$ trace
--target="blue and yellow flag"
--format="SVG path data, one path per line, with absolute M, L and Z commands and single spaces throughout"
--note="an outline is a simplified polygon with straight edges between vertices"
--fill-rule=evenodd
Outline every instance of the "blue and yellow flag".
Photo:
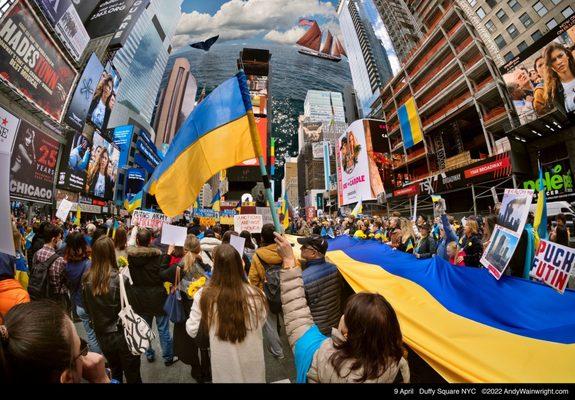
M 289 204 L 287 196 L 287 191 L 282 200 L 280 214 L 284 215 L 283 216 L 282 225 L 285 231 L 289 226 Z
M 220 192 L 219 189 L 216 194 L 213 198 L 211 202 L 211 207 L 213 211 L 220 211 L 221 207 L 220 206 L 221 199 Z
M 357 217 L 357 216 L 362 214 L 363 212 L 362 200 L 360 198 L 360 200 L 356 205 L 352 211 L 351 214 L 352 216 Z
M 397 113 L 405 148 L 408 149 L 423 141 L 423 133 L 419 116 L 416 107 L 414 98 L 412 96 L 406 103 L 399 108 Z
M 77 206 L 75 221 L 74 220 L 74 225 L 79 227 L 81 224 L 81 208 L 79 203 L 77 203 L 76 208 Z
M 124 201 L 124 208 L 130 213 L 131 213 L 135 210 L 142 207 L 143 191 L 139 191 L 129 202 L 126 198 Z
M 457 267 L 438 257 L 422 260 L 375 241 L 361 241 L 345 236 L 329 241 L 328 259 L 336 265 L 355 292 L 377 292 L 384 296 L 394 308 L 399 320 L 404 341 L 447 381 L 454 383 L 575 382 L 575 370 L 572 364 L 575 359 L 575 291 L 569 289 L 562 295 L 547 285 L 505 275 L 497 282 L 485 268 Z
M 195 108 L 176 135 L 162 163 L 158 166 L 144 190 L 155 196 L 163 213 L 170 217 L 174 217 L 190 207 L 200 192 L 204 183 L 221 170 L 232 167 L 242 162 L 256 157 L 250 131 L 249 113 L 252 107 L 245 74 L 240 71 L 236 76 L 221 84 Z
M 535 248 L 537 248 L 540 240 L 544 239 L 548 239 L 547 224 L 546 188 L 544 187 L 543 172 L 540 164 L 539 166 L 539 190 L 537 204 L 534 219 L 533 229 L 535 238 Z

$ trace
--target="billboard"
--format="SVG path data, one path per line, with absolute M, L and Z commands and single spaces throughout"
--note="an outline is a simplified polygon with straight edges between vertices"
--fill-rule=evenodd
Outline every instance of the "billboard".
M 76 132 L 70 139 L 60 160 L 60 165 L 58 179 L 58 187 L 79 192 L 84 190 L 87 170 L 91 156 L 92 140 L 84 134 Z
M 24 2 L 16 2 L 3 18 L 0 24 L 0 78 L 47 114 L 59 122 L 76 78 L 76 72 L 63 55 Z
M 53 188 L 56 171 L 56 166 L 60 144 L 49 136 L 28 123 L 21 120 L 11 157 L 10 170 L 10 195 L 15 198 L 43 203 L 52 204 L 54 195 Z
M 114 195 L 114 191 L 117 174 L 120 155 L 120 151 L 114 144 L 107 141 L 96 131 L 94 135 L 91 155 L 86 176 L 85 192 L 95 197 L 108 200 L 112 200 Z
M 100 1 L 98 5 L 93 10 L 86 22 L 86 28 L 89 34 L 92 39 L 108 35 L 117 32 L 135 3 L 139 4 L 148 2 L 138 0 L 109 0 L 105 1 Z
M 7 154 L 11 154 L 18 127 L 20 120 L 16 117 L 1 107 L 0 108 L 0 151 Z
M 35 0 L 54 29 L 59 37 L 65 45 L 75 61 L 79 61 L 90 40 L 90 38 L 71 0 Z
M 99 0 L 71 0 L 82 22 L 85 24 L 88 19 L 97 6 L 98 6 Z
M 542 165 L 543 173 L 543 184 L 546 191 L 546 195 L 547 201 L 558 201 L 562 200 L 567 201 L 571 201 L 575 200 L 575 191 L 573 178 L 569 158 Z M 522 185 L 524 189 L 530 189 L 538 192 L 539 188 L 539 177 L 532 178 L 534 179 L 524 181 Z
M 367 155 L 373 153 L 373 148 L 370 123 L 366 120 L 358 120 L 349 126 L 345 133 L 339 137 L 336 148 L 337 160 L 338 190 L 338 200 L 339 206 L 346 205 L 360 201 L 375 200 L 380 193 L 383 193 L 383 183 L 377 166 L 373 157 Z
M 268 112 L 267 105 L 268 107 L 268 77 L 266 76 L 248 75 L 247 78 L 253 110 L 255 115 L 267 116 Z
M 121 81 L 118 73 L 111 63 L 108 63 L 101 75 L 95 90 L 87 115 L 86 121 L 95 127 L 100 130 L 106 129 L 111 114 L 116 102 L 117 91 Z
M 304 143 L 311 143 L 318 142 L 323 140 L 323 122 L 303 122 L 302 125 Z
M 108 45 L 109 48 L 115 49 L 120 48 L 124 45 L 134 26 L 143 12 L 147 7 L 149 3 L 149 0 L 145 1 L 141 0 L 133 1 L 127 12 L 124 16 L 119 25 L 114 35 Z
M 522 125 L 531 122 L 548 113 L 558 109 L 566 116 L 575 114 L 575 95 L 573 91 L 575 87 L 575 59 L 573 47 L 575 43 L 575 14 L 573 14 L 542 37 L 512 60 L 505 64 L 501 69 L 507 88 Z
M 134 132 L 134 125 L 127 125 L 114 128 L 113 138 L 114 142 L 118 147 L 120 151 L 119 167 L 124 169 L 128 162 L 129 153 L 132 141 L 132 137 Z
M 134 196 L 142 190 L 144 185 L 146 181 L 146 174 L 145 170 L 136 168 L 127 169 L 126 176 L 125 191 L 124 195 L 126 200 L 131 201 Z
M 262 152 L 264 160 L 267 160 L 268 156 L 268 119 L 264 117 L 255 117 L 256 122 L 260 136 L 260 139 L 262 148 Z M 259 166 L 259 162 L 256 158 L 250 160 L 244 161 L 236 166 Z
M 69 107 L 64 119 L 64 121 L 73 128 L 80 131 L 82 130 L 99 80 L 102 75 L 104 70 L 103 66 L 95 54 L 92 54 L 78 82 Z

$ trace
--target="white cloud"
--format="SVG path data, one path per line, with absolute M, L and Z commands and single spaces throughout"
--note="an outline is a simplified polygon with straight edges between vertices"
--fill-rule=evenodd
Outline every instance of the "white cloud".
M 295 44 L 304 34 L 306 30 L 302 27 L 296 26 L 285 32 L 280 32 L 276 30 L 272 30 L 265 35 L 264 39 L 275 43 L 286 44 Z
M 394 75 L 398 73 L 401 68 L 399 59 L 396 54 L 391 40 L 385 26 L 378 16 L 378 20 L 374 28 L 375 34 L 380 40 L 386 52 L 391 65 L 392 69 Z
M 194 11 L 183 15 L 178 26 L 173 43 L 174 47 L 180 47 L 197 40 L 204 40 L 211 36 L 219 34 L 221 41 L 249 38 L 267 32 L 273 37 L 280 37 L 282 31 L 289 30 L 282 35 L 294 30 L 293 25 L 302 17 L 323 16 L 329 18 L 336 18 L 336 11 L 332 2 L 325 3 L 318 0 L 231 0 L 226 3 L 212 16 L 207 13 L 201 13 Z M 271 34 L 274 30 L 278 33 Z

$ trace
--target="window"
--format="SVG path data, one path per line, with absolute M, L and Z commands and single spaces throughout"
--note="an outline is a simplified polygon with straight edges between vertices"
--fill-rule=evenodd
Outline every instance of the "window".
M 518 36 L 519 33 L 514 24 L 510 24 L 506 29 L 512 39 Z
M 519 52 L 523 52 L 528 46 L 526 42 L 525 41 L 521 41 L 523 42 L 519 43 L 518 48 Z
M 553 4 L 557 5 L 558 4 L 563 0 L 552 0 Z
M 476 0 L 468 0 L 468 4 L 469 3 L 471 7 L 475 6 L 477 2 Z
M 557 23 L 554 18 L 552 19 L 546 23 L 546 27 L 547 25 L 548 29 L 550 29 L 555 28 L 553 27 L 557 26 Z
M 506 62 L 507 62 L 511 61 L 514 57 L 513 53 L 511 52 L 507 52 L 509 53 L 505 54 L 504 58 Z
M 540 2 L 542 1 L 538 1 L 537 3 L 533 5 L 534 10 L 538 13 L 539 16 L 544 16 L 548 11 L 546 7 Z
M 480 19 L 483 19 L 486 15 L 486 14 L 482 7 L 481 7 L 477 9 L 476 12 Z
M 497 44 L 499 49 L 501 49 L 507 45 L 505 44 L 507 44 L 505 40 L 502 36 L 503 35 L 498 35 L 495 39 L 496 44 Z
M 533 24 L 533 22 L 530 16 L 526 13 L 525 13 L 520 16 L 520 20 L 525 27 L 528 27 Z
M 534 32 L 531 36 L 534 41 L 535 41 L 542 37 L 542 33 L 538 30 Z
M 562 11 L 563 16 L 566 18 L 570 16 L 574 13 L 573 9 L 570 7 L 568 7 L 563 10 Z
M 496 28 L 494 23 L 490 20 L 485 24 L 485 27 L 491 32 L 495 32 Z
M 496 14 L 497 16 L 501 22 L 505 22 L 508 18 L 508 17 L 504 10 L 502 9 L 500 9 Z
M 497 5 L 497 1 L 495 0 L 486 0 L 486 3 L 492 8 Z
M 521 6 L 517 0 L 510 0 L 507 2 L 510 8 L 515 12 L 517 12 L 520 8 L 521 10 Z

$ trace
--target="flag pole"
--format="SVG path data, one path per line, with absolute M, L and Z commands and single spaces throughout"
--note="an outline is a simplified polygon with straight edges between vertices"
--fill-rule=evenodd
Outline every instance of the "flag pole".
M 260 169 L 267 199 L 274 224 L 275 229 L 278 233 L 282 233 L 282 228 L 277 214 L 274 200 L 272 195 L 270 178 L 267 171 L 262 152 L 261 142 L 254 115 L 253 110 L 249 110 L 247 112 L 252 142 L 255 154 L 259 161 Z

